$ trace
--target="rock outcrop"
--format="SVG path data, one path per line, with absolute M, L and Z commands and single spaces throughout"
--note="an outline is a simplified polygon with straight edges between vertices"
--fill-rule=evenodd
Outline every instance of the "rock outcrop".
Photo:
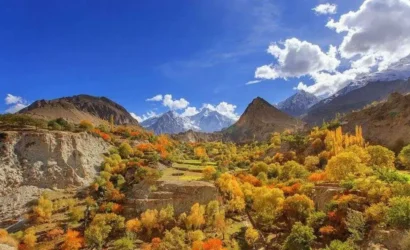
M 192 205 L 198 203 L 204 205 L 208 204 L 209 202 L 218 198 L 218 193 L 216 188 L 212 183 L 201 181 L 162 181 L 160 180 L 153 183 L 146 182 L 142 182 L 133 186 L 132 190 L 127 195 L 127 201 L 125 207 L 126 214 L 129 216 L 134 217 L 138 214 L 148 209 L 160 209 L 165 207 L 168 205 L 173 205 L 175 214 L 180 214 L 184 212 L 189 212 Z M 151 187 L 156 187 L 153 191 Z
M 84 186 L 91 182 L 94 178 L 97 172 L 96 168 L 102 163 L 103 159 L 102 154 L 108 151 L 110 145 L 99 138 L 97 138 L 87 133 L 53 132 L 46 131 L 15 131 L 11 132 L 2 132 L 0 144 L 0 220 L 14 214 L 19 214 L 27 202 L 38 196 L 43 189 L 56 188 L 66 188 L 72 186 Z

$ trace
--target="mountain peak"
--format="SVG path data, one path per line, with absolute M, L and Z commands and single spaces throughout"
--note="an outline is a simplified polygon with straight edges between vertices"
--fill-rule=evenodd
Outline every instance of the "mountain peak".
M 282 102 L 278 103 L 278 108 L 282 111 L 290 115 L 295 116 L 299 116 L 306 113 L 308 109 L 314 105 L 319 102 L 319 98 L 312 94 L 303 90 L 299 90 L 298 92 L 293 95 Z

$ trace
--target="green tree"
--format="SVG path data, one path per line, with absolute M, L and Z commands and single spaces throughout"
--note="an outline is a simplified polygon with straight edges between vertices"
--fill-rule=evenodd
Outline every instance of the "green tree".
M 407 229 L 410 229 L 410 197 L 396 197 L 389 200 L 389 208 L 387 212 L 387 222 L 391 225 L 395 227 Z
M 282 250 L 310 250 L 312 242 L 316 239 L 313 228 L 306 226 L 299 222 L 296 222 L 293 226 L 291 232 L 287 238 L 286 239 L 282 248 Z
M 115 241 L 114 240 L 113 246 L 115 250 L 131 250 L 135 249 L 134 242 L 132 239 L 125 237 L 119 239 Z
M 370 156 L 369 165 L 373 167 L 381 167 L 394 168 L 394 164 L 395 156 L 394 152 L 382 146 L 377 145 L 375 146 L 371 146 L 367 147 L 367 150 Z
M 119 150 L 119 153 L 121 157 L 126 159 L 130 157 L 130 156 L 133 152 L 133 150 L 131 146 L 126 142 L 123 142 L 120 146 L 118 150 Z
M 279 177 L 282 180 L 286 180 L 284 181 L 294 178 L 298 178 L 302 179 L 306 178 L 309 174 L 309 171 L 302 165 L 294 161 L 289 161 L 285 163 L 283 167 Z
M 408 169 L 410 169 L 410 144 L 406 146 L 405 146 L 400 152 L 398 156 L 400 163 Z
M 169 231 L 166 231 L 163 239 L 159 247 L 160 250 L 186 250 L 190 249 L 188 245 L 184 242 L 186 242 L 186 232 L 178 227 L 175 227 Z

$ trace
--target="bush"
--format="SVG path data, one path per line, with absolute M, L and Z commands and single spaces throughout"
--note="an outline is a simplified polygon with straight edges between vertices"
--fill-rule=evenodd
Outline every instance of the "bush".
M 267 174 L 269 169 L 269 166 L 264 162 L 255 162 L 257 163 L 253 163 L 251 168 L 250 170 L 252 174 L 252 175 L 257 176 L 258 176 L 259 173 L 263 172 Z
M 310 250 L 312 242 L 316 239 L 313 228 L 306 226 L 299 222 L 296 222 L 293 226 L 291 232 L 287 238 L 286 239 L 282 248 L 282 250 Z
M 329 246 L 324 249 L 326 250 L 356 250 L 356 248 L 349 242 L 342 242 L 338 240 L 335 240 L 331 242 Z
M 259 238 L 259 232 L 253 228 L 252 229 L 251 227 L 247 229 L 245 233 L 245 239 L 247 243 L 250 247 L 253 247 L 255 243 Z
M 210 166 L 208 166 L 203 169 L 203 176 L 205 180 L 211 180 L 215 179 L 215 176 L 217 172 L 215 168 L 216 167 Z
M 300 221 L 304 222 L 314 210 L 314 202 L 308 197 L 304 195 L 295 194 L 294 196 L 287 197 L 284 202 L 283 205 L 283 211 L 286 217 L 286 218 L 290 219 L 291 222 L 296 221 Z
M 389 208 L 387 212 L 387 222 L 391 225 L 395 227 L 407 229 L 410 229 L 410 197 L 396 197 L 389 200 Z
M 91 131 L 94 127 L 94 126 L 90 121 L 84 120 L 80 122 L 79 127 L 81 129 L 85 131 Z
M 113 245 L 115 250 L 133 250 L 134 248 L 134 242 L 133 240 L 126 237 L 124 237 L 119 239 L 115 241 L 114 241 Z
M 362 241 L 365 233 L 365 219 L 362 213 L 358 211 L 352 210 L 350 210 L 347 215 L 346 222 L 347 228 L 348 230 L 351 234 L 352 239 L 355 241 Z
M 133 151 L 132 147 L 126 142 L 123 142 L 120 146 L 118 150 L 121 157 L 125 159 L 129 158 L 130 156 L 131 154 L 132 156 Z
M 319 165 L 320 161 L 318 156 L 307 156 L 305 159 L 304 164 L 306 168 L 310 171 L 315 171 L 316 169 Z

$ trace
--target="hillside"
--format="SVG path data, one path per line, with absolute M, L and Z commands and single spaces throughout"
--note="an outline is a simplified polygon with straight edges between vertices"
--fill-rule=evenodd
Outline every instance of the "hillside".
M 83 120 L 88 120 L 95 124 L 101 124 L 102 120 L 109 121 L 111 116 L 114 118 L 114 123 L 118 125 L 129 124 L 138 125 L 138 123 L 129 113 L 125 108 L 109 99 L 105 97 L 96 97 L 88 95 L 78 95 L 70 97 L 65 97 L 52 100 L 40 100 L 36 101 L 29 106 L 18 112 L 20 113 L 47 120 L 50 120 L 62 117 L 67 120 L 74 123 L 78 123 Z
M 307 114 L 303 119 L 306 123 L 313 125 L 320 125 L 325 120 L 333 119 L 337 113 L 343 114 L 344 113 L 348 113 L 354 110 L 358 110 L 375 101 L 380 101 L 386 99 L 392 92 L 406 93 L 410 92 L 410 78 L 409 80 L 379 81 L 370 83 L 362 87 L 349 92 L 344 95 L 336 96 L 331 99 L 325 99 L 310 108 Z
M 287 129 L 292 129 L 290 130 L 301 128 L 302 123 L 296 119 L 284 113 L 276 108 L 265 100 L 259 97 L 257 97 L 250 103 L 241 117 L 235 124 L 225 130 L 222 131 L 224 140 L 243 143 L 255 140 L 258 141 L 263 141 L 268 139 L 271 133 L 276 132 L 282 132 Z
M 403 95 L 398 93 L 394 93 L 389 96 L 388 100 L 368 107 L 356 112 L 353 112 L 347 115 L 344 119 L 344 129 L 347 131 L 354 131 L 355 125 L 362 125 L 364 137 L 372 143 L 384 145 L 396 149 L 400 149 L 402 146 L 410 143 L 409 124 L 410 126 L 410 95 Z

